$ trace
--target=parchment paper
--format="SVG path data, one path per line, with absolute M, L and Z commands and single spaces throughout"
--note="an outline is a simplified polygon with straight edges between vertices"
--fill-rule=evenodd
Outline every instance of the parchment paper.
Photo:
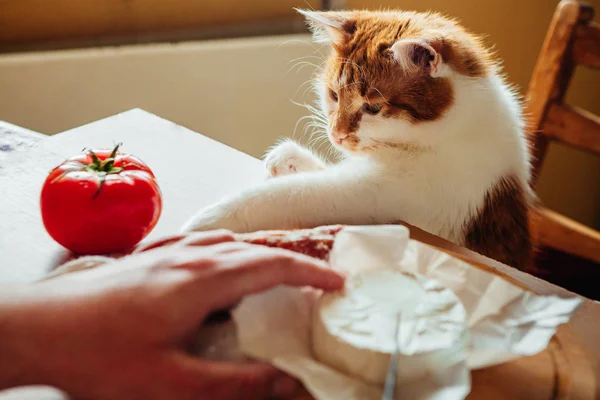
M 454 292 L 461 301 L 467 313 L 469 332 L 466 346 L 432 368 L 432 374 L 397 389 L 397 399 L 464 399 L 470 390 L 470 370 L 496 365 L 526 355 L 533 355 L 545 349 L 558 326 L 567 321 L 580 303 L 580 299 L 538 296 L 517 287 L 494 275 L 471 266 L 440 251 L 410 239 L 407 227 L 395 226 L 347 227 L 338 233 L 330 258 L 332 268 L 353 272 L 368 268 L 394 267 L 407 272 L 420 274 L 437 281 Z M 356 377 L 348 376 L 319 362 L 312 354 L 310 337 L 312 308 L 319 293 L 315 290 L 279 287 L 267 292 L 246 298 L 233 313 L 240 347 L 246 355 L 267 361 L 301 380 L 312 395 L 319 400 L 353 400 L 380 399 L 383 388 L 368 385 Z M 403 361 L 404 367 L 411 361 L 409 357 Z

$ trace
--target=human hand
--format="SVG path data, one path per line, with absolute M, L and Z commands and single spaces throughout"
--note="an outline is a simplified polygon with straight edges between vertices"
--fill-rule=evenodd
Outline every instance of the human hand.
M 59 276 L 52 279 L 24 286 L 13 286 L 0 291 L 0 353 L 10 371 L 3 374 L 0 366 L 0 387 L 35 384 L 51 385 L 61 389 L 78 399 L 94 400 L 211 399 L 260 399 L 285 397 L 295 389 L 295 381 L 268 365 L 259 363 L 235 364 L 198 359 L 188 355 L 186 349 L 205 317 L 214 311 L 227 308 L 237 303 L 246 295 L 262 291 L 280 284 L 299 286 L 309 285 L 326 290 L 335 290 L 343 287 L 343 278 L 320 261 L 289 252 L 234 242 L 231 234 L 222 232 L 188 235 L 182 243 L 137 253 L 98 268 Z M 11 377 L 2 382 L 2 375 Z

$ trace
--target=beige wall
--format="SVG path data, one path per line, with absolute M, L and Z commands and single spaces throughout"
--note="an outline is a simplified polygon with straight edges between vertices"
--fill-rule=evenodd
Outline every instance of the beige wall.
M 289 60 L 312 55 L 313 51 L 308 35 L 270 37 L 271 38 L 211 41 L 173 45 L 149 45 L 102 49 L 7 55 L 0 57 L 0 119 L 48 134 L 52 134 L 132 108 L 139 107 L 214 138 L 240 150 L 258 157 L 279 137 L 292 135 L 297 120 L 307 113 L 305 109 L 292 103 L 310 101 L 309 95 L 301 95 L 307 86 L 301 87 L 312 75 L 311 65 L 299 70 Z M 297 129 L 297 137 L 301 138 L 302 129 Z
M 260 156 L 278 137 L 290 135 L 298 118 L 306 114 L 305 110 L 291 103 L 290 98 L 301 102 L 310 100 L 310 95 L 302 96 L 301 84 L 310 78 L 312 67 L 308 66 L 298 72 L 290 71 L 290 60 L 315 54 L 307 35 L 203 42 L 174 45 L 151 45 L 116 48 L 0 56 L 0 118 L 45 133 L 54 133 L 134 107 L 140 107 L 205 134 L 255 156 Z M 466 26 L 477 32 L 488 34 L 487 43 L 496 45 L 498 54 L 503 60 L 510 81 L 525 89 L 556 2 L 544 0 L 349 0 L 347 5 L 356 8 L 391 6 L 420 10 L 435 9 L 460 18 Z M 587 224 L 600 226 L 600 159 L 566 148 L 555 146 L 551 149 L 538 190 L 547 205 Z M 600 114 L 600 75 L 585 71 L 577 75 L 568 99 Z M 600 10 L 600 0 L 591 0 L 593 4 Z M 299 61 L 316 62 L 315 57 Z M 299 128 L 296 136 L 302 138 Z
M 487 43 L 495 47 L 510 81 L 516 84 L 525 92 L 540 48 L 553 13 L 558 2 L 557 0 L 381 0 L 346 0 L 345 5 L 349 8 L 365 8 L 376 9 L 387 7 L 421 11 L 434 10 L 459 18 L 464 25 L 476 33 L 485 34 Z M 584 223 L 600 228 L 600 158 L 577 150 L 552 145 L 539 181 L 538 192 L 545 205 Z M 568 95 L 568 101 L 600 114 L 600 72 L 584 70 L 577 72 Z M 590 4 L 600 13 L 600 0 L 585 0 Z

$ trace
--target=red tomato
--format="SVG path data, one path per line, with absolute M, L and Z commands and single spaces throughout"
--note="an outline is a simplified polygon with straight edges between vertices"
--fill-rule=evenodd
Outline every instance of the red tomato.
M 158 222 L 162 209 L 161 193 L 154 175 L 147 165 L 136 157 L 118 152 L 119 144 L 112 150 L 89 150 L 73 157 L 53 169 L 46 179 L 42 188 L 40 201 L 42 218 L 45 228 L 52 238 L 70 251 L 81 254 L 103 254 L 122 251 L 131 248 L 148 235 Z

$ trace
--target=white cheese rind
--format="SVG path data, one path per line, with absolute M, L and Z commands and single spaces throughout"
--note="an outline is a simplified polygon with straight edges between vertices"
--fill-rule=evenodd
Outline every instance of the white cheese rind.
M 421 276 L 413 276 L 392 269 L 369 271 L 349 276 L 344 292 L 323 294 L 314 308 L 312 334 L 313 352 L 317 359 L 341 371 L 374 384 L 381 384 L 385 381 L 391 354 L 395 349 L 394 336 L 396 325 L 396 318 L 400 318 L 399 333 L 397 338 L 399 349 L 397 384 L 431 377 L 460 361 L 464 354 L 467 341 L 467 322 L 465 309 L 453 292 L 434 281 Z

